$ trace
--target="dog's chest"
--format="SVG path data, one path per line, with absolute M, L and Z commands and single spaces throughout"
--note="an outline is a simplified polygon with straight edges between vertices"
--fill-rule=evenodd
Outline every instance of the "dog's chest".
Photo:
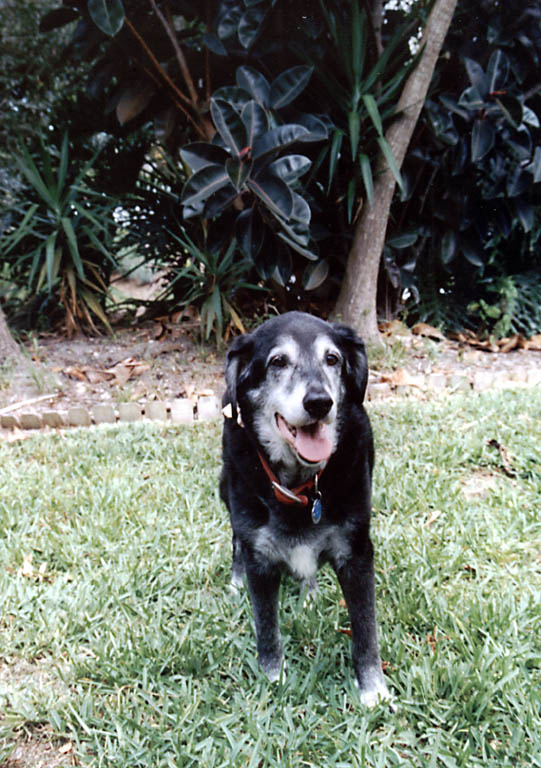
M 304 580 L 309 580 L 314 577 L 320 564 L 329 559 L 339 566 L 350 556 L 350 547 L 347 539 L 338 527 L 328 527 L 310 532 L 303 536 L 285 536 L 274 531 L 271 526 L 267 525 L 259 529 L 255 538 L 255 549 L 259 557 L 274 565 L 288 568 L 295 577 Z

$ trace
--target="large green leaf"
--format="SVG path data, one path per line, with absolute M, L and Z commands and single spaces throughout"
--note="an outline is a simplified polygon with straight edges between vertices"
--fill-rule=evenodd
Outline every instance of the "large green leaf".
M 278 231 L 277 236 L 292 249 L 304 257 L 311 261 L 315 261 L 319 258 L 315 244 L 312 243 L 313 249 L 300 245 L 297 241 L 290 237 L 283 231 Z
M 246 184 L 250 189 L 264 204 L 271 212 L 287 220 L 291 215 L 293 208 L 293 193 L 285 182 L 269 173 L 260 173 L 256 179 L 249 179 Z
M 280 215 L 275 214 L 279 221 L 285 235 L 303 249 L 308 246 L 310 239 L 310 231 L 311 211 L 309 206 L 305 199 L 297 193 L 293 193 L 293 207 L 290 215 L 287 219 Z
M 485 107 L 486 103 L 478 89 L 473 85 L 462 92 L 459 98 L 458 105 L 460 107 L 464 107 L 465 109 L 477 112 Z
M 254 260 L 259 253 L 263 244 L 265 233 L 264 225 L 259 215 L 254 208 L 248 208 L 241 212 L 237 218 L 235 226 L 235 235 L 238 243 L 244 255 Z
M 490 94 L 502 89 L 506 86 L 510 68 L 509 60 L 506 54 L 502 51 L 498 49 L 491 55 L 487 69 L 488 90 Z
M 351 111 L 348 115 L 348 123 L 350 142 L 352 160 L 354 160 L 357 154 L 360 135 L 360 117 L 358 111 Z
M 229 147 L 234 154 L 238 156 L 247 145 L 246 129 L 240 115 L 231 104 L 221 99 L 217 99 L 211 98 L 211 115 L 217 130 L 227 147 Z
M 225 40 L 237 34 L 238 26 L 242 13 L 241 9 L 238 5 L 228 6 L 230 7 L 225 6 L 217 25 L 217 32 L 218 36 L 221 40 Z
M 255 8 L 248 8 L 242 15 L 239 21 L 238 28 L 238 37 L 243 48 L 248 49 L 253 45 L 259 36 L 262 30 L 263 24 L 266 14 L 263 9 L 254 7 Z
M 311 77 L 313 71 L 312 67 L 305 65 L 300 65 L 291 68 L 282 73 L 275 78 L 270 87 L 270 100 L 271 106 L 275 109 L 279 109 L 291 103 L 306 87 Z
M 364 105 L 375 128 L 379 136 L 383 136 L 383 127 L 381 118 L 377 104 L 375 98 L 370 94 L 364 94 L 362 98 Z
M 204 206 L 202 214 L 203 218 L 207 219 L 211 219 L 218 215 L 231 205 L 238 195 L 238 190 L 231 184 L 226 184 L 211 195 L 207 200 Z
M 329 173 L 327 189 L 328 194 L 334 178 L 337 161 L 339 157 L 344 135 L 345 135 L 343 131 L 338 128 L 334 130 L 331 145 L 329 157 Z
M 223 165 L 208 165 L 194 173 L 186 183 L 183 189 L 182 196 L 182 203 L 185 208 L 191 207 L 198 203 L 207 199 L 220 188 L 230 183 L 229 177 Z
M 311 165 L 311 160 L 305 156 L 296 154 L 294 155 L 287 155 L 271 163 L 269 167 L 269 171 L 280 178 L 288 184 L 293 183 L 308 171 Z
M 217 89 L 211 96 L 215 99 L 220 99 L 230 103 L 239 112 L 241 112 L 243 108 L 250 100 L 250 93 L 244 88 L 236 86 L 225 86 Z
M 120 30 L 124 22 L 125 15 L 122 0 L 88 0 L 88 11 L 90 16 L 98 28 L 105 34 L 111 37 L 116 35 Z
M 329 132 L 327 125 L 320 117 L 313 114 L 305 113 L 295 113 L 294 118 L 294 123 L 302 126 L 306 128 L 308 132 L 307 135 L 300 137 L 299 141 L 308 142 L 317 142 L 327 140 Z
M 510 197 L 516 197 L 526 192 L 531 185 L 531 176 L 522 166 L 518 165 L 513 172 L 508 178 L 506 187 L 507 193 Z
M 72 261 L 76 271 L 80 279 L 84 280 L 85 276 L 83 264 L 79 251 L 77 238 L 71 219 L 67 217 L 62 217 L 61 222 L 63 229 L 65 233 Z
M 240 158 L 234 157 L 232 158 L 228 158 L 225 164 L 226 170 L 233 185 L 239 191 L 248 177 L 252 166 L 252 161 L 247 159 L 244 160 Z
M 471 147 L 471 156 L 472 162 L 476 162 L 480 160 L 491 150 L 494 145 L 496 132 L 491 120 L 478 118 L 474 122 L 472 130 Z
M 252 156 L 255 160 L 271 152 L 282 150 L 301 140 L 305 136 L 309 135 L 309 131 L 303 126 L 295 124 L 286 124 L 278 127 L 257 138 L 253 146 Z
M 497 96 L 495 100 L 504 116 L 513 127 L 517 128 L 521 125 L 523 117 L 523 108 L 521 102 L 517 99 L 509 95 L 504 94 Z
M 442 262 L 445 264 L 449 264 L 456 254 L 457 241 L 455 232 L 452 230 L 447 230 L 442 237 L 440 254 Z
M 241 66 L 236 71 L 236 80 L 239 87 L 248 91 L 257 102 L 264 107 L 268 106 L 270 101 L 270 85 L 266 77 L 256 70 L 247 66 Z
M 46 269 L 48 288 L 50 293 L 52 290 L 53 283 L 57 275 L 59 259 L 55 259 L 57 232 L 56 230 L 49 235 L 46 244 Z
M 369 157 L 365 154 L 360 154 L 359 160 L 364 187 L 369 205 L 372 206 L 374 201 L 374 195 L 373 176 Z
M 253 147 L 255 139 L 265 133 L 268 129 L 268 120 L 266 111 L 255 100 L 251 100 L 246 104 L 242 110 L 241 117 L 246 129 L 246 146 Z
M 330 270 L 328 261 L 325 259 L 307 265 L 303 277 L 303 286 L 306 291 L 311 291 L 316 289 L 324 283 L 328 276 Z
M 187 145 L 180 150 L 181 157 L 191 170 L 195 172 L 211 164 L 216 165 L 223 165 L 229 156 L 226 150 L 219 146 L 203 142 L 194 142 Z
M 58 200 L 56 196 L 56 188 L 48 187 L 30 155 L 27 149 L 23 146 L 22 155 L 14 159 L 20 170 L 42 199 L 49 207 L 58 213 L 59 211 L 58 204 Z
M 478 93 L 484 97 L 488 95 L 489 90 L 488 83 L 488 79 L 481 65 L 475 60 L 468 57 L 464 57 L 464 63 L 471 85 L 475 88 Z
M 382 136 L 378 138 L 378 143 L 393 175 L 400 189 L 403 190 L 404 186 L 401 174 L 391 149 L 385 138 Z

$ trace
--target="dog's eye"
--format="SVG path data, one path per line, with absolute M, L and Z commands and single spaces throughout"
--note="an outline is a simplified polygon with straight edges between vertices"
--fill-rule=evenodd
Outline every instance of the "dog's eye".
M 288 362 L 286 355 L 280 354 L 272 357 L 270 361 L 270 366 L 277 368 L 283 368 L 287 366 Z
M 334 353 L 330 352 L 326 355 L 325 361 L 328 366 L 333 366 L 337 365 L 340 361 L 340 359 L 338 355 Z

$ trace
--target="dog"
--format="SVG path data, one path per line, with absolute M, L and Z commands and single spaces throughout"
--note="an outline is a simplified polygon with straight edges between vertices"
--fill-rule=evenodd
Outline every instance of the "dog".
M 348 326 L 331 323 L 302 312 L 289 312 L 266 321 L 253 332 L 236 338 L 228 350 L 226 361 L 226 390 L 224 396 L 223 464 L 219 492 L 229 512 L 233 535 L 232 590 L 238 590 L 246 576 L 254 616 L 259 664 L 270 681 L 278 680 L 283 672 L 283 653 L 278 621 L 278 597 L 281 574 L 285 569 L 314 589 L 317 569 L 327 561 L 334 569 L 343 592 L 351 620 L 353 666 L 362 704 L 372 707 L 391 698 L 383 676 L 376 629 L 373 550 L 369 534 L 372 471 L 374 455 L 371 427 L 363 405 L 368 375 L 367 360 L 363 343 Z

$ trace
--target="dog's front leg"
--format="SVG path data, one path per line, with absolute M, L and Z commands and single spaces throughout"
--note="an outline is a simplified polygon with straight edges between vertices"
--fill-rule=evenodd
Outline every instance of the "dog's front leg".
M 375 601 L 374 574 L 372 557 L 369 553 L 366 558 L 354 556 L 344 565 L 335 568 L 350 615 L 352 631 L 352 658 L 356 677 L 356 681 L 362 703 L 369 707 L 375 706 L 379 700 L 390 700 L 391 696 L 384 679 L 378 645 L 376 620 Z
M 278 603 L 280 580 L 280 572 L 276 569 L 264 569 L 255 559 L 252 554 L 245 551 L 245 569 L 254 616 L 259 662 L 265 674 L 272 683 L 280 678 L 282 662 L 282 644 L 278 624 Z

